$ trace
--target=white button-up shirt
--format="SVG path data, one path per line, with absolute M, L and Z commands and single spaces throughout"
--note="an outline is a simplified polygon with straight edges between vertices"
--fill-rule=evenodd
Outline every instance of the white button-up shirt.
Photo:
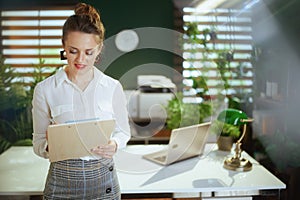
M 117 143 L 118 148 L 124 148 L 129 140 L 130 138 L 130 128 L 128 120 L 127 104 L 123 89 L 120 82 L 106 75 L 95 67 L 94 68 L 94 77 L 85 90 L 80 89 L 68 79 L 67 75 L 64 69 L 59 70 L 56 74 L 38 83 L 35 88 L 32 101 L 33 129 L 33 144 L 34 152 L 41 157 L 48 158 L 49 156 L 46 150 L 47 144 L 46 135 L 46 131 L 51 122 L 60 123 L 64 123 L 68 121 L 92 119 L 96 118 L 102 120 L 115 119 L 116 125 L 114 132 L 112 134 L 111 139 Z

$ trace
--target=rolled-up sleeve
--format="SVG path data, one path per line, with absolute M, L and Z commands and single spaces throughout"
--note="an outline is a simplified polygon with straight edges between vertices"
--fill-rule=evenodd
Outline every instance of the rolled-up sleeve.
M 127 101 L 122 87 L 120 83 L 119 82 L 116 86 L 113 97 L 113 104 L 114 117 L 116 121 L 116 127 L 112 135 L 111 139 L 115 141 L 118 145 L 118 149 L 125 148 L 131 136 L 130 131 L 129 120 L 127 108 Z
M 33 149 L 36 154 L 44 158 L 48 158 L 49 156 L 47 150 L 46 152 L 47 145 L 46 132 L 48 127 L 50 123 L 49 111 L 49 107 L 45 98 L 42 88 L 40 84 L 37 84 L 37 85 L 34 90 L 33 98 L 32 102 L 32 106 L 33 128 Z

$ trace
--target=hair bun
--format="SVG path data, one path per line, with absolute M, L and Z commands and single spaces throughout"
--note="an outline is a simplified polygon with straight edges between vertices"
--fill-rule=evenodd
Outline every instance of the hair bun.
M 96 9 L 90 5 L 83 3 L 78 3 L 75 7 L 74 12 L 75 10 L 75 15 L 87 15 L 91 17 L 95 22 L 100 21 L 100 16 Z

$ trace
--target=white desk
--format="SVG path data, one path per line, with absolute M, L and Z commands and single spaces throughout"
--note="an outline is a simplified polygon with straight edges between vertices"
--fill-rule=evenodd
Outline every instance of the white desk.
M 248 172 L 235 172 L 227 170 L 223 168 L 223 161 L 227 155 L 223 152 L 215 151 L 213 145 L 207 145 L 204 156 L 190 159 L 171 165 L 167 167 L 163 167 L 141 158 L 141 155 L 164 147 L 164 145 L 129 145 L 125 150 L 118 152 L 115 158 L 122 195 L 147 194 L 171 194 L 174 198 L 201 197 L 228 197 L 239 196 L 239 199 L 251 199 L 251 196 L 260 194 L 261 191 L 276 190 L 285 189 L 286 185 L 278 179 L 245 153 L 243 155 L 251 160 L 253 164 L 253 169 Z M 32 147 L 12 147 L 0 156 L 0 195 L 41 195 L 43 190 L 49 164 L 48 160 L 40 158 L 33 153 Z

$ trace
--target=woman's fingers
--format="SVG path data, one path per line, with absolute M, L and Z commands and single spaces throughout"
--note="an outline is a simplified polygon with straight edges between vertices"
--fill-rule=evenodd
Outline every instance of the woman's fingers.
M 112 158 L 116 151 L 116 144 L 113 140 L 113 142 L 109 142 L 109 143 L 104 145 L 100 145 L 90 150 L 92 151 L 92 152 L 105 158 Z

